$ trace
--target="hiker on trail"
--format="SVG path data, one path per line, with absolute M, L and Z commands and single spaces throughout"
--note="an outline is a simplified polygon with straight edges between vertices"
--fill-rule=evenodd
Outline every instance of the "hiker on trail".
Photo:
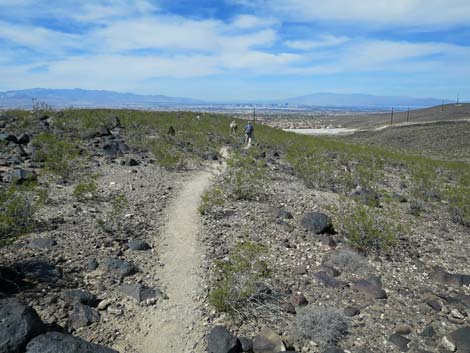
M 230 124 L 230 128 L 231 134 L 235 135 L 237 131 L 238 126 L 237 125 L 235 121 L 236 120 L 232 120 L 232 122 Z
M 175 136 L 176 133 L 174 128 L 172 127 L 174 126 L 170 126 L 168 131 L 168 135 L 173 136 Z
M 251 146 L 251 144 L 253 136 L 254 128 L 251 122 L 248 122 L 247 126 L 245 128 L 245 143 L 249 146 Z

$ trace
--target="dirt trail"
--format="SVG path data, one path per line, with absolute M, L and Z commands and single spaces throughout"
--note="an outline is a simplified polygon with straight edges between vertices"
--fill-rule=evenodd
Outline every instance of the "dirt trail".
M 222 164 L 212 168 L 208 171 L 199 172 L 189 177 L 187 181 L 169 207 L 168 218 L 163 238 L 160 242 L 162 246 L 160 260 L 164 266 L 159 276 L 169 298 L 157 304 L 157 310 L 150 310 L 141 326 L 149 327 L 148 334 L 144 337 L 138 337 L 141 353 L 165 353 L 169 352 L 188 353 L 201 353 L 205 351 L 202 340 L 204 330 L 199 313 L 200 301 L 203 290 L 201 267 L 203 251 L 198 241 L 198 234 L 200 227 L 200 216 L 197 209 L 200 203 L 201 196 L 205 189 L 209 187 L 212 177 L 222 172 L 226 165 Z M 226 149 L 221 153 L 226 156 Z

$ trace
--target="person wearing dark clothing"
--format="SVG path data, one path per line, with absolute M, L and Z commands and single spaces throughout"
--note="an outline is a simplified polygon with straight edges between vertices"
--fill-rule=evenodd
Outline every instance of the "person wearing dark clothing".
M 251 145 L 252 140 L 254 131 L 254 128 L 250 121 L 248 123 L 245 128 L 245 143 L 249 145 Z

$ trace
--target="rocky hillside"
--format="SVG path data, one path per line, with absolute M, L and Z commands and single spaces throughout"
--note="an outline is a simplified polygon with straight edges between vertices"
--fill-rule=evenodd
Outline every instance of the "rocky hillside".
M 208 162 L 222 159 L 218 152 L 223 145 L 228 149 L 227 167 L 202 197 L 199 210 L 203 227 L 199 237 L 204 254 L 204 290 L 199 297 L 201 326 L 205 327 L 205 337 L 193 344 L 197 353 L 202 349 L 212 353 L 297 351 L 301 352 L 470 352 L 470 276 L 468 263 L 470 224 L 470 166 L 393 153 L 388 150 L 287 133 L 264 126 L 255 126 L 255 145 L 246 150 L 241 143 L 242 136 L 229 134 L 227 118 L 207 115 L 199 117 L 191 113 L 161 113 L 97 110 L 13 111 L 0 115 L 0 318 L 0 352 L 78 352 L 142 352 L 133 338 L 141 333 L 159 335 L 141 321 L 145 312 L 156 313 L 168 298 L 160 273 L 165 245 L 161 240 L 169 204 L 196 171 L 207 168 Z

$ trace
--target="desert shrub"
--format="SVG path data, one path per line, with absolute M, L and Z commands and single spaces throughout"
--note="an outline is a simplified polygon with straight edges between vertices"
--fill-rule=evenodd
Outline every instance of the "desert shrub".
M 254 156 L 255 152 L 251 152 L 250 154 L 244 155 L 237 153 L 227 162 L 228 167 L 224 177 L 224 184 L 229 196 L 234 199 L 239 200 L 253 200 L 260 196 L 263 189 L 263 185 L 266 181 L 267 176 L 264 162 L 261 160 L 258 161 Z
M 171 142 L 164 139 L 160 139 L 157 141 L 153 141 L 150 149 L 154 155 L 156 159 L 158 164 L 165 168 L 170 170 L 179 169 L 183 167 L 184 163 L 184 156 Z
M 0 244 L 4 243 L 10 239 L 30 231 L 34 224 L 34 219 L 33 217 L 35 213 L 43 203 L 46 197 L 45 192 L 36 188 L 34 184 L 24 184 L 22 185 L 11 185 L 7 187 L 0 187 Z
M 440 196 L 441 190 L 440 190 L 442 183 L 438 174 L 435 169 L 422 163 L 415 163 L 410 169 L 411 176 L 410 179 L 411 183 L 410 188 L 410 192 L 413 197 L 418 200 L 426 201 L 439 200 Z
M 41 134 L 34 139 L 33 144 L 39 149 L 38 153 L 43 160 L 45 169 L 64 178 L 69 177 L 72 171 L 73 164 L 76 160 L 78 156 L 78 149 L 73 143 L 61 140 L 56 136 L 52 134 Z
M 348 327 L 348 319 L 341 310 L 331 307 L 310 305 L 300 310 L 296 316 L 295 326 L 297 335 L 302 339 L 311 340 L 318 344 L 321 349 L 325 349 L 328 345 L 334 345 L 339 341 L 341 337 L 347 333 Z
M 365 272 L 369 270 L 369 266 L 366 258 L 360 255 L 356 252 L 349 249 L 342 249 L 335 252 L 328 257 L 327 262 L 333 266 L 349 273 L 361 273 Z
M 263 306 L 263 302 L 269 298 L 271 293 L 263 282 L 270 274 L 267 263 L 259 258 L 266 252 L 265 246 L 252 242 L 245 242 L 243 243 L 237 243 L 231 251 L 229 261 L 216 261 L 216 267 L 219 278 L 209 295 L 209 301 L 218 311 L 245 317 L 253 315 Z
M 446 197 L 449 203 L 449 210 L 451 218 L 454 222 L 466 226 L 470 226 L 470 186 L 458 185 L 459 186 L 448 187 L 446 191 Z
M 124 194 L 117 194 L 112 198 L 110 202 L 110 206 L 111 206 L 109 210 L 106 214 L 104 219 L 100 219 L 97 221 L 99 226 L 105 231 L 109 232 L 121 230 L 122 226 L 122 218 L 124 211 L 128 208 L 129 204 L 127 199 Z
M 209 212 L 213 207 L 217 206 L 221 206 L 223 205 L 225 200 L 224 197 L 223 190 L 219 187 L 214 187 L 210 189 L 205 191 L 203 195 L 201 197 L 201 202 L 198 208 L 199 213 L 203 215 Z
M 414 199 L 416 200 L 411 200 L 409 204 L 408 210 L 410 214 L 417 217 L 421 215 L 426 209 L 426 206 L 424 201 L 419 199 Z
M 97 185 L 94 179 L 93 178 L 88 176 L 83 179 L 85 180 L 81 180 L 75 187 L 73 192 L 73 196 L 79 201 L 83 202 L 88 200 L 92 200 L 97 198 Z
M 399 220 L 395 220 L 392 214 L 386 214 L 385 211 L 359 204 L 352 206 L 346 206 L 346 208 L 340 217 L 341 221 L 340 223 L 348 242 L 353 246 L 364 251 L 371 252 L 378 252 L 385 251 L 390 247 L 396 244 L 399 234 L 405 232 L 405 228 L 401 225 Z

